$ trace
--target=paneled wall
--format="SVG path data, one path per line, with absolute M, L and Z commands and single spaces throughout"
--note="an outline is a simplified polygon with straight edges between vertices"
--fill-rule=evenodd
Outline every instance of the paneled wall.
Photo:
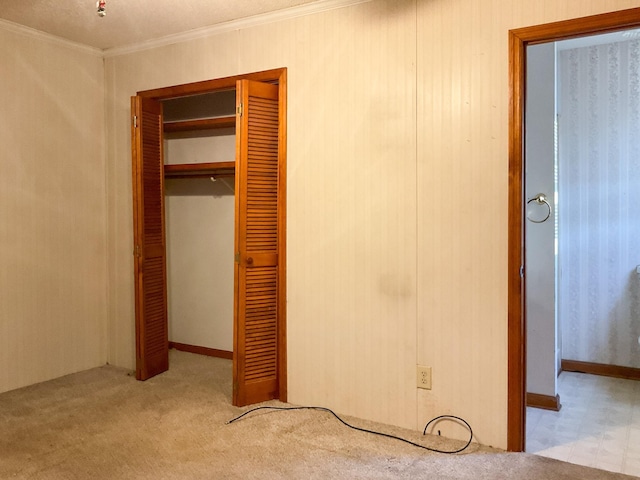
M 66 46 L 57 41 L 2 22 L 0 31 L 0 391 L 5 391 L 104 364 L 107 359 L 106 209 L 104 135 L 103 61 L 100 52 Z
M 426 417 L 442 411 L 463 413 L 474 426 L 479 442 L 504 446 L 506 413 L 507 210 L 508 78 L 508 56 L 507 33 L 510 29 L 636 6 L 639 2 L 465 1 L 440 0 L 418 3 L 418 170 L 418 234 L 420 249 L 418 276 L 418 361 L 434 366 L 434 392 L 419 392 L 419 411 Z
M 507 345 L 508 29 L 637 6 L 640 0 L 539 1 L 511 0 L 379 0 L 138 52 L 111 56 L 106 59 L 110 285 L 109 350 L 111 363 L 133 368 L 134 356 L 129 97 L 140 90 L 280 67 L 288 67 L 288 308 L 289 400 L 294 403 L 324 405 L 346 414 L 418 429 L 431 417 L 447 413 L 463 416 L 473 425 L 478 442 L 506 447 Z M 416 363 L 433 366 L 433 390 L 425 391 L 415 389 Z M 461 436 L 463 432 L 442 428 L 444 435 Z

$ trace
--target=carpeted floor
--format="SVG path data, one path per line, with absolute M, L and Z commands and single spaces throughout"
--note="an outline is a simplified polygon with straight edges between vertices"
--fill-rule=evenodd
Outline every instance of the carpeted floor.
M 430 453 L 400 442 L 348 429 L 327 413 L 309 410 L 268 413 L 257 412 L 250 417 L 228 425 L 227 421 L 243 411 L 231 406 L 231 361 L 171 351 L 171 370 L 146 382 L 137 382 L 122 369 L 106 366 L 6 393 L 0 394 L 0 478 L 37 479 L 229 479 L 330 478 L 381 479 L 517 479 L 530 480 L 553 479 L 608 480 L 634 478 L 526 454 L 499 453 L 473 443 L 466 453 L 451 455 Z M 462 443 L 351 418 L 346 419 L 361 427 L 401 436 L 426 445 L 446 449 L 456 448 Z

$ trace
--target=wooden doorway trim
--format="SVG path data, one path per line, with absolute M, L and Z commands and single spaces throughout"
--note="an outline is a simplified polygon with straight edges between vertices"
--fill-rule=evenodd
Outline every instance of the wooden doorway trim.
M 526 320 L 524 312 L 525 301 L 524 290 L 524 279 L 521 275 L 521 268 L 526 272 L 524 261 L 524 137 L 526 51 L 528 45 L 558 41 L 576 37 L 593 35 L 640 27 L 640 8 L 619 11 L 518 29 L 509 31 L 509 92 L 510 96 L 509 117 L 509 194 L 508 235 L 508 404 L 507 449 L 516 452 L 525 450 L 526 392 Z
M 286 331 L 286 156 L 287 130 L 286 122 L 287 100 L 287 68 L 280 68 L 265 71 L 233 76 L 217 79 L 137 92 L 136 102 L 141 103 L 149 102 L 154 103 L 169 99 L 236 89 L 239 80 L 250 80 L 265 83 L 273 84 L 277 87 L 279 104 L 278 113 L 278 141 L 277 164 L 279 192 L 278 196 L 277 227 L 277 255 L 278 259 L 277 272 L 277 381 L 277 396 L 281 401 L 286 402 L 288 394 L 287 390 Z M 140 336 L 138 325 L 136 325 L 136 337 Z M 136 180 L 136 168 L 134 163 L 134 183 Z M 134 207 L 137 205 L 134 191 Z M 137 350 L 139 350 L 139 341 L 137 337 Z
M 136 94 L 141 97 L 150 98 L 157 100 L 163 100 L 191 95 L 197 95 L 220 91 L 235 89 L 237 81 L 244 79 L 269 83 L 277 83 L 280 87 L 281 93 L 286 84 L 286 68 L 279 68 L 270 70 L 226 77 L 222 78 L 191 83 L 161 88 L 141 91 Z

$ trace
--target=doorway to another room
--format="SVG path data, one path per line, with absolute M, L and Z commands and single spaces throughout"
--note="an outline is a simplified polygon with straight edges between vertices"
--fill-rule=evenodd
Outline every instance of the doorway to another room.
M 634 438 L 633 411 L 640 406 L 640 382 L 624 378 L 640 378 L 640 348 L 633 339 L 640 335 L 640 292 L 636 267 L 640 262 L 640 211 L 632 205 L 640 205 L 640 145 L 637 134 L 640 130 L 640 92 L 637 85 L 640 72 L 640 45 L 637 29 L 527 46 L 527 91 L 525 121 L 525 197 L 527 201 L 525 229 L 527 352 L 527 411 L 526 452 L 618 472 L 640 474 L 640 447 Z
M 524 77 L 532 74 L 528 61 L 536 56 L 536 48 L 550 48 L 555 57 L 555 48 L 551 42 L 640 27 L 640 8 L 626 11 L 510 31 L 510 78 L 512 98 L 510 124 L 510 182 L 509 245 L 509 412 L 508 449 L 514 451 L 524 451 L 526 432 L 534 433 L 543 416 L 556 416 L 562 420 L 554 425 L 546 424 L 546 437 L 555 432 L 565 433 L 571 417 L 576 415 L 584 417 L 584 412 L 578 412 L 575 407 L 585 400 L 575 395 L 579 388 L 583 388 L 581 396 L 591 395 L 587 401 L 596 409 L 597 390 L 609 400 L 609 409 L 618 412 L 620 416 L 631 415 L 630 411 L 621 411 L 616 402 L 619 397 L 623 397 L 628 405 L 629 392 L 637 392 L 638 382 L 616 379 L 573 373 L 563 373 L 557 383 L 557 371 L 570 369 L 584 371 L 584 363 L 597 365 L 596 361 L 562 365 L 561 359 L 580 355 L 580 349 L 585 344 L 570 336 L 571 328 L 581 328 L 572 324 L 568 310 L 576 306 L 567 308 L 576 292 L 590 288 L 585 286 L 593 276 L 593 272 L 585 273 L 583 260 L 573 258 L 576 251 L 566 252 L 559 263 L 561 270 L 556 268 L 556 251 L 563 255 L 562 232 L 571 232 L 571 225 L 561 223 L 572 219 L 571 212 L 564 214 L 562 209 L 574 205 L 573 209 L 579 208 L 580 202 L 586 202 L 586 189 L 579 187 L 580 177 L 575 171 L 563 171 L 562 158 L 578 150 L 577 146 L 562 140 L 562 136 L 571 132 L 563 131 L 560 136 L 560 168 L 549 172 L 546 185 L 528 185 L 530 168 L 537 160 L 529 150 L 530 143 L 535 145 L 540 140 L 528 137 L 532 134 L 527 113 L 535 108 L 526 109 L 525 91 L 529 95 L 538 87 L 531 84 L 530 76 Z M 552 273 L 534 270 L 538 263 L 529 257 L 525 249 L 529 237 L 534 237 L 539 232 L 534 229 L 541 226 L 551 231 L 551 238 L 545 249 L 551 252 Z M 544 348 L 524 343 L 535 339 L 541 326 L 535 312 L 531 312 L 529 306 L 541 302 L 545 304 L 541 310 L 547 309 L 543 316 L 547 321 L 550 339 Z M 526 399 L 531 400 L 529 385 L 544 385 L 545 380 L 548 390 L 537 397 L 533 396 L 534 401 L 547 401 L 545 408 L 558 409 L 560 401 L 564 406 L 560 412 L 546 411 L 536 409 L 527 422 Z M 600 182 L 607 178 L 606 166 L 611 162 L 594 155 L 586 166 L 592 169 L 591 174 L 600 177 Z M 601 438 L 596 446 L 597 453 L 581 444 L 570 447 L 578 453 L 595 460 L 598 452 L 611 453 L 610 445 L 604 445 Z M 563 356 L 561 338 L 562 330 L 556 327 L 556 292 L 562 301 L 559 305 L 560 314 L 569 319 L 565 332 L 566 348 Z M 628 289 L 636 281 L 635 264 L 628 267 L 623 289 Z M 547 376 L 540 381 L 539 365 L 534 364 L 538 360 L 546 362 Z M 550 292 L 536 299 L 536 285 L 544 285 L 550 288 Z M 600 432 L 605 431 L 606 422 L 597 420 L 593 414 Z M 558 289 L 555 285 L 556 271 L 562 271 L 564 276 L 560 278 Z M 632 375 L 638 372 L 637 368 L 623 369 L 619 371 Z M 554 131 L 551 127 L 551 137 L 547 139 L 553 153 Z M 633 348 L 629 346 L 630 335 L 623 334 L 626 338 L 626 351 L 631 352 Z M 605 274 L 604 284 L 611 284 L 612 274 Z M 592 440 L 588 435 L 589 428 L 583 428 L 585 441 Z M 557 224 L 556 209 L 559 205 L 562 217 Z M 531 448 L 536 448 L 537 437 L 530 438 Z M 617 359 L 623 359 L 623 351 L 618 351 L 613 356 Z M 578 202 L 568 196 L 572 189 L 579 191 L 574 195 Z M 575 66 L 575 51 L 572 58 L 564 62 Z M 573 285 L 572 293 L 566 291 L 567 281 Z M 610 456 L 609 460 L 625 455 L 619 452 Z M 620 167 L 610 165 L 608 173 Z M 582 267 L 582 271 L 570 268 L 578 265 Z M 610 370 L 592 373 L 611 374 Z M 621 461 L 617 468 L 620 472 L 624 465 Z M 573 108 L 569 101 L 563 108 Z M 603 469 L 605 463 L 604 459 L 598 466 Z M 593 172 L 595 166 L 604 170 Z M 592 305 L 594 296 L 592 290 L 590 299 Z M 576 241 L 575 236 L 564 240 Z M 571 167 L 572 163 L 568 162 L 563 167 Z M 583 425 L 588 422 L 588 417 L 583 419 Z M 575 178 L 574 185 L 567 181 Z M 619 317 L 622 311 L 629 306 L 619 309 Z M 567 392 L 563 400 L 563 387 Z M 555 245 L 560 231 L 560 241 Z M 617 206 L 625 203 L 617 200 Z M 624 178 L 617 172 L 615 177 Z M 604 231 L 607 226 L 601 221 Z M 605 231 L 602 237 L 609 238 Z M 566 261 L 575 262 L 567 266 Z M 587 383 L 578 381 L 585 378 Z M 563 460 L 572 461 L 565 456 Z M 559 190 L 560 198 L 555 195 Z M 587 257 L 591 254 L 587 248 Z M 609 260 L 600 260 L 606 264 Z M 557 402 L 558 392 L 561 398 Z M 546 352 L 542 357 L 540 351 Z M 551 102 L 555 102 L 555 94 Z M 611 425 L 617 422 L 612 420 Z

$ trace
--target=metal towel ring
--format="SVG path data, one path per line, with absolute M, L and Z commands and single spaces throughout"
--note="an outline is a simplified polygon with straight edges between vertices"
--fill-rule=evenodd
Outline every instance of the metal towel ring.
M 546 204 L 548 210 L 547 214 L 545 218 L 541 220 L 534 220 L 527 216 L 528 220 L 534 223 L 542 223 L 546 221 L 550 216 L 552 212 L 552 208 L 550 204 L 547 199 L 546 194 L 540 193 L 527 201 L 527 205 L 528 204 L 534 201 L 539 205 Z

